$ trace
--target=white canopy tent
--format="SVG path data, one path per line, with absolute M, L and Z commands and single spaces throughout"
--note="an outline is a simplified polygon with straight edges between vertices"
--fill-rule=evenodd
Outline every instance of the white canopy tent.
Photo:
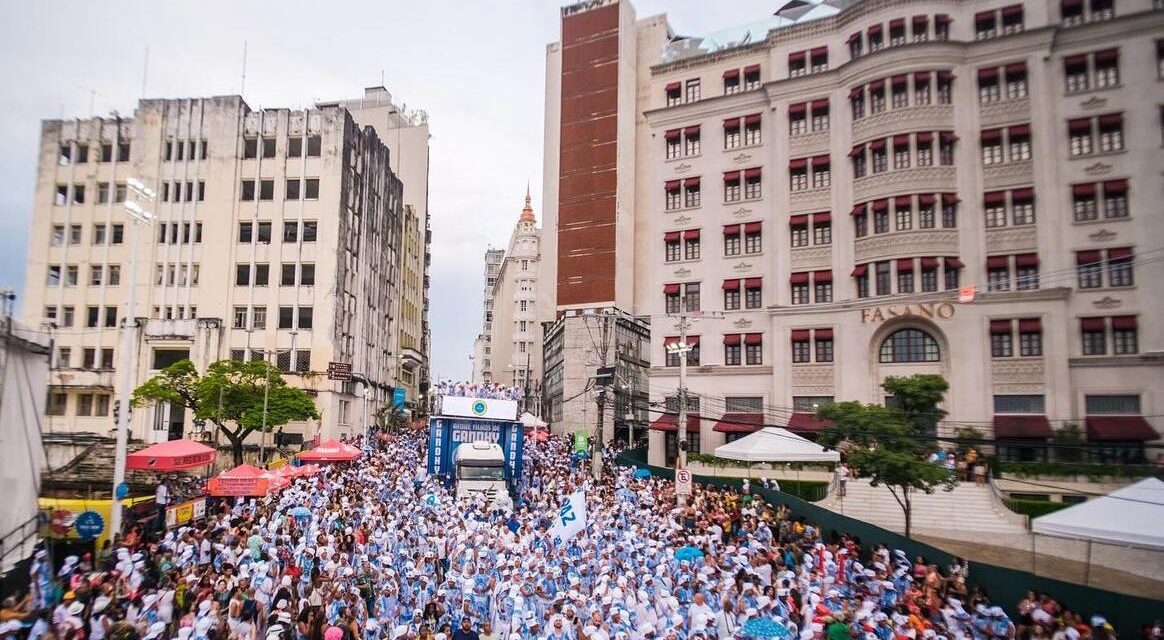
M 537 428 L 544 428 L 548 426 L 546 422 L 528 412 L 524 412 L 520 417 L 519 420 L 523 425 L 524 427 Z
M 764 427 L 757 431 L 733 442 L 717 447 L 714 453 L 716 457 L 752 463 L 765 462 L 839 462 L 839 452 L 827 450 L 821 446 L 782 428 L 774 427 Z
M 1102 497 L 1094 498 L 1080 504 L 1033 519 L 1031 527 L 1034 534 L 1082 540 L 1089 542 L 1134 547 L 1164 551 L 1164 530 L 1160 526 L 1164 521 L 1164 482 L 1156 478 L 1147 478 Z

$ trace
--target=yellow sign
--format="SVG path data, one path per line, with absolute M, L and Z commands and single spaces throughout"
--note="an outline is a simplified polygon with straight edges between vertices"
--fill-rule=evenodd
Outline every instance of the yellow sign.
M 864 308 L 860 310 L 862 323 L 875 323 L 902 317 L 916 317 L 934 320 L 946 320 L 952 318 L 955 314 L 955 306 L 948 302 L 930 302 L 924 303 L 893 305 L 887 305 L 879 307 Z
M 206 510 L 206 498 L 199 498 L 167 507 L 166 512 L 166 528 L 171 528 L 186 524 L 194 520 L 198 520 L 205 516 Z

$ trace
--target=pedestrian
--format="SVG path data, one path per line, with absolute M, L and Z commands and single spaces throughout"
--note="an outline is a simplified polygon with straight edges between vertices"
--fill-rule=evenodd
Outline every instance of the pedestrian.
M 837 479 L 838 497 L 844 498 L 847 494 L 847 484 L 849 477 L 849 470 L 847 466 L 843 461 L 837 465 L 835 472 L 836 478 Z

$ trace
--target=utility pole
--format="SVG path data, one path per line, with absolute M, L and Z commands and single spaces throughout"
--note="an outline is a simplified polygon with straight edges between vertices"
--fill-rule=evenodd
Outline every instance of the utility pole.
M 597 406 L 598 410 L 596 438 L 592 445 L 593 454 L 591 459 L 592 467 L 592 476 L 596 481 L 601 480 L 603 460 L 602 461 L 604 442 L 604 417 L 607 386 L 613 382 L 613 367 L 607 367 L 609 346 L 610 326 L 614 316 L 608 313 L 603 313 L 603 321 L 600 354 L 601 365 L 595 378 L 597 390 Z
M 715 319 L 722 319 L 722 314 L 706 315 L 696 309 L 689 313 L 682 313 L 678 315 L 677 328 L 679 332 L 678 342 L 667 347 L 668 352 L 679 355 L 679 383 L 677 391 L 678 406 L 678 440 L 677 444 L 678 456 L 676 471 L 687 468 L 688 428 L 687 414 L 688 404 L 687 376 L 688 354 L 695 346 L 688 343 L 688 332 L 694 319 L 704 318 Z M 685 497 L 676 493 L 677 502 L 679 506 L 685 506 Z
M 267 358 L 268 351 L 264 348 L 264 395 L 263 400 L 262 423 L 260 434 L 260 465 L 265 467 L 267 418 L 268 410 L 270 375 L 270 364 Z

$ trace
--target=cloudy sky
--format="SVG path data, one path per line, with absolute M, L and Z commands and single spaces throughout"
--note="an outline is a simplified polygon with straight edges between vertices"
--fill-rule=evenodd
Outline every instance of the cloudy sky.
M 303 108 L 315 101 L 361 96 L 364 87 L 384 83 L 397 99 L 429 113 L 431 129 L 430 211 L 434 235 L 432 275 L 433 376 L 467 378 L 473 337 L 479 329 L 483 253 L 489 245 L 503 247 L 520 211 L 527 181 L 532 185 L 535 210 L 540 214 L 545 44 L 558 39 L 560 1 L 464 0 L 269 1 L 39 0 L 0 5 L 0 83 L 7 88 L 0 96 L 0 176 L 0 284 L 22 292 L 40 119 L 131 112 L 141 94 L 146 47 L 150 51 L 144 92 L 150 97 L 178 98 L 239 93 L 244 40 L 248 47 L 245 98 L 251 106 Z M 667 11 L 676 31 L 696 35 L 759 19 L 779 8 L 780 2 L 681 0 L 634 0 L 639 17 Z

